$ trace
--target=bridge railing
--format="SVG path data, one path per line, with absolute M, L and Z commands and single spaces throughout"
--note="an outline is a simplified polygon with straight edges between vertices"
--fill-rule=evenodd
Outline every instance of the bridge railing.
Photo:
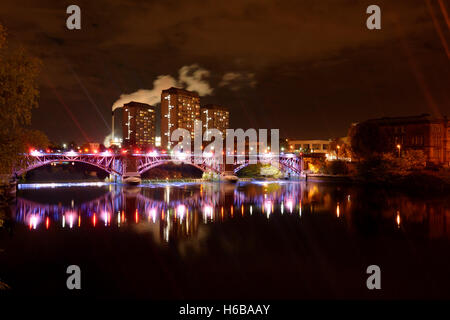
M 155 152 L 147 153 L 137 153 L 126 155 L 114 153 L 108 151 L 97 153 L 82 153 L 71 151 L 60 153 L 49 153 L 37 151 L 33 151 L 25 156 L 23 160 L 14 171 L 15 175 L 20 175 L 30 170 L 55 162 L 81 162 L 93 165 L 102 169 L 111 174 L 121 176 L 125 174 L 127 169 L 126 162 L 131 159 L 135 159 L 137 172 L 142 173 L 155 166 L 165 163 L 178 161 L 196 166 L 205 171 L 215 171 L 219 173 L 225 171 L 226 160 L 233 157 L 233 163 L 228 165 L 243 167 L 249 164 L 252 159 L 254 162 L 279 164 L 284 168 L 300 174 L 303 170 L 303 158 L 292 154 L 279 154 L 277 155 L 269 154 L 247 155 L 249 154 L 239 155 L 235 154 L 221 155 L 219 162 L 213 154 L 209 153 L 201 156 L 191 153 L 167 154 Z

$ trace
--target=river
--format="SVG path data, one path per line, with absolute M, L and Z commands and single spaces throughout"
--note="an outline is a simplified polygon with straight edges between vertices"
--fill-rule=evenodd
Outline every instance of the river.
M 288 299 L 342 298 L 363 299 L 450 298 L 450 203 L 446 198 L 415 198 L 381 189 L 332 183 L 277 181 L 273 182 L 241 182 L 237 184 L 201 183 L 168 183 L 130 187 L 104 183 L 20 185 L 15 206 L 11 208 L 11 219 L 4 220 L 0 229 L 0 279 L 11 287 L 10 295 L 44 296 L 77 295 L 85 297 L 118 297 L 164 299 L 213 299 L 217 298 Z M 66 268 L 70 265 L 80 266 L 82 289 L 75 293 L 66 289 Z M 381 271 L 381 290 L 368 290 L 366 285 L 368 265 L 378 265 Z

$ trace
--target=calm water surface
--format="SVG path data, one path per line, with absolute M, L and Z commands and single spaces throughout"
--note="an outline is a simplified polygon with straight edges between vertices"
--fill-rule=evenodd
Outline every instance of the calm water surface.
M 365 298 L 441 298 L 450 299 L 450 204 L 446 198 L 418 199 L 382 190 L 334 184 L 287 182 L 223 184 L 218 183 L 145 185 L 138 187 L 123 187 L 116 185 L 21 185 L 16 205 L 0 230 L 0 278 L 12 287 L 11 295 L 77 295 L 97 297 L 121 297 L 162 299 L 217 298 Z M 79 265 L 82 272 L 82 290 L 75 292 L 66 290 L 66 267 L 73 264 Z M 374 292 L 366 289 L 366 267 L 372 264 L 380 265 L 382 275 L 382 290 Z

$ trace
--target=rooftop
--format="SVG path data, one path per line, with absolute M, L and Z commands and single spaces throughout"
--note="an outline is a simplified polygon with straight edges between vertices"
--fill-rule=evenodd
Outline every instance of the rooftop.
M 163 90 L 162 89 L 162 94 L 166 93 L 169 94 L 173 94 L 186 95 L 194 97 L 199 97 L 198 93 L 196 92 L 194 92 L 183 89 L 172 87 L 171 88 Z
M 217 110 L 227 111 L 229 110 L 225 107 L 219 105 L 213 104 L 207 104 L 201 107 L 202 109 Z
M 154 109 L 154 107 L 148 104 L 139 102 L 132 101 L 123 105 L 125 106 L 123 107 L 133 107 L 149 109 Z
M 411 116 L 397 117 L 387 117 L 377 118 L 366 120 L 369 122 L 374 122 L 386 124 L 390 124 L 415 123 L 426 123 L 435 122 L 433 123 L 439 122 L 448 121 L 446 117 L 445 116 L 441 118 L 432 116 L 427 113 L 423 113 L 425 114 Z

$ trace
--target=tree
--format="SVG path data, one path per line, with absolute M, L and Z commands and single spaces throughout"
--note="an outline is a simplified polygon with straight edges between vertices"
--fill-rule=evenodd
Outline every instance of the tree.
M 13 50 L 9 50 L 6 45 L 6 32 L 4 27 L 0 25 L 0 138 L 0 173 L 11 174 L 12 167 L 19 162 L 21 155 L 28 151 L 29 146 L 37 142 L 36 147 L 47 147 L 43 144 L 49 143 L 44 134 L 38 131 L 27 129 L 31 122 L 31 117 L 32 109 L 37 107 L 39 94 L 37 82 L 37 78 L 41 64 L 39 60 L 27 54 L 24 49 Z
M 395 153 L 387 153 L 383 154 L 382 159 L 387 173 L 395 175 L 405 175 L 409 174 L 414 171 L 419 171 L 425 168 L 426 164 L 426 157 L 422 150 L 406 150 L 402 157 L 398 157 Z
M 348 144 L 344 138 L 334 138 L 329 144 L 329 150 L 328 150 L 330 154 L 334 154 L 338 159 L 347 158 L 352 158 L 351 150 L 351 146 Z
M 282 177 L 283 175 L 281 171 L 277 168 L 269 164 L 268 165 L 264 165 L 260 167 L 260 175 L 264 177 L 272 177 L 277 179 Z
M 356 157 L 365 160 L 375 157 L 380 157 L 382 153 L 388 152 L 390 150 L 394 150 L 387 135 L 379 126 L 371 122 L 367 121 L 365 122 L 359 123 L 350 129 L 350 137 L 352 154 Z
M 257 177 L 260 175 L 262 164 L 260 163 L 256 163 L 258 164 L 250 164 L 238 171 L 237 174 L 240 177 Z
M 326 170 L 328 174 L 336 175 L 339 174 L 348 174 L 349 172 L 348 166 L 346 161 L 338 160 L 334 160 L 336 161 L 328 161 L 327 164 Z
M 279 141 L 279 145 L 280 151 L 289 152 L 290 150 L 289 146 L 288 139 L 284 138 L 280 138 Z

